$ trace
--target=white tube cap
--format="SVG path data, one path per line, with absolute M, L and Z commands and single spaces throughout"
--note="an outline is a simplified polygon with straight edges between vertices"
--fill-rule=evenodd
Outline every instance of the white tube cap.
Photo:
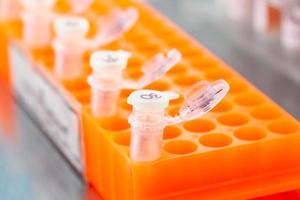
M 127 65 L 128 59 L 131 55 L 132 54 L 126 51 L 120 50 L 118 51 L 100 51 L 93 53 L 90 59 L 90 64 L 95 73 L 100 72 L 100 73 L 106 70 L 108 70 L 121 69 L 121 70 L 125 69 Z
M 132 92 L 128 98 L 127 102 L 134 107 L 134 109 L 141 111 L 162 111 L 168 107 L 169 105 L 170 100 L 175 99 L 176 99 L 180 96 L 176 93 L 172 92 L 163 92 L 152 90 L 140 90 L 138 91 Z
M 70 36 L 81 37 L 85 37 L 89 30 L 89 25 L 88 21 L 84 18 L 83 17 L 69 16 L 65 16 L 57 19 L 54 24 L 54 28 L 57 35 L 58 36 L 62 36 L 62 37 L 66 36 L 66 37 Z

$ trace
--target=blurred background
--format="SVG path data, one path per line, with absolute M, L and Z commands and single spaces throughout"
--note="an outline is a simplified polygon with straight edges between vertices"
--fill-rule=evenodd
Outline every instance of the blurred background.
M 232 0 L 232 4 L 225 0 L 214 1 L 210 0 L 150 0 L 149 2 L 210 50 L 240 73 L 261 90 L 295 117 L 300 120 L 300 56 L 298 46 L 291 46 L 289 40 L 285 40 L 283 34 L 289 35 L 294 29 L 289 29 L 294 22 L 282 33 L 282 23 L 291 18 L 283 19 L 282 15 L 283 11 L 280 2 L 274 1 L 269 9 L 271 17 L 263 22 L 255 20 L 254 14 L 257 8 L 252 7 L 254 0 Z M 0 167 L 0 187 L 1 199 L 6 200 L 32 199 L 41 200 L 55 199 L 88 200 L 100 199 L 91 188 L 86 187 L 79 176 L 73 172 L 68 164 L 34 124 L 23 109 L 11 101 L 11 97 L 5 89 L 0 88 L 0 103 L 7 106 L 0 108 L 0 114 L 5 116 L 6 121 L 0 129 Z M 300 30 L 295 36 L 296 42 L 300 43 Z M 285 9 L 290 12 L 288 5 Z M 300 25 L 298 20 L 298 28 L 299 30 Z

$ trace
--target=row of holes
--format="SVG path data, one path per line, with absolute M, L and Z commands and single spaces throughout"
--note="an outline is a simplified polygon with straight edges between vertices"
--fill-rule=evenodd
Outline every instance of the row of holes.
M 198 68 L 202 70 L 206 68 L 210 68 L 208 72 L 205 73 L 205 77 L 210 80 L 214 80 L 220 78 L 228 79 L 231 78 L 230 72 L 222 69 L 212 70 L 211 67 L 218 64 L 213 60 L 209 59 L 204 62 L 197 59 L 190 62 L 193 64 L 198 70 Z M 279 117 L 281 114 L 274 109 L 270 107 L 265 107 L 261 108 L 258 108 L 252 112 L 253 116 L 260 119 L 273 119 Z M 239 96 L 235 99 L 236 103 L 246 106 L 251 106 L 256 105 L 262 103 L 262 99 L 261 96 L 250 93 L 245 95 Z M 231 126 L 240 125 L 245 123 L 249 120 L 244 116 L 240 115 L 239 117 L 231 115 L 231 117 L 227 116 L 222 118 L 222 115 L 219 119 L 219 122 L 223 124 Z M 176 84 L 183 86 L 188 86 L 199 80 L 198 77 L 188 76 L 185 77 L 177 78 L 174 80 Z M 148 88 L 153 89 L 168 90 L 169 88 L 168 83 L 161 82 L 153 85 Z M 186 51 L 183 51 L 183 53 L 188 55 L 199 54 L 199 51 L 196 51 L 187 49 Z M 236 85 L 232 91 L 240 91 L 244 89 L 242 85 Z M 227 109 L 231 106 L 229 103 L 225 103 L 221 109 Z M 179 67 L 180 70 L 177 69 L 173 71 L 181 72 L 184 71 L 185 68 Z M 86 101 L 86 97 L 90 94 L 86 91 L 84 93 L 84 101 Z M 152 47 L 143 47 L 145 51 L 149 48 L 152 49 Z M 80 87 L 75 89 L 82 89 Z M 232 118 L 236 118 L 233 121 Z M 280 131 L 284 132 L 283 129 Z
M 298 124 L 290 120 L 284 119 L 279 119 L 279 120 L 271 122 L 268 126 L 269 130 L 275 133 L 282 134 L 291 134 L 295 132 L 299 129 Z M 196 133 L 203 133 L 211 131 L 213 131 L 216 127 L 215 123 L 209 120 L 201 119 L 197 119 L 199 120 L 190 121 L 183 124 L 184 129 L 191 132 Z M 247 119 L 246 117 L 245 119 L 243 115 L 239 115 L 236 113 L 232 113 L 221 116 L 218 120 L 219 122 L 225 125 L 230 126 L 239 126 L 244 125 L 247 123 Z M 235 119 L 231 118 L 234 116 Z
M 231 137 L 225 134 L 219 133 L 210 133 L 200 137 L 199 142 L 202 145 L 208 147 L 217 148 L 229 146 L 233 141 Z M 248 141 L 253 141 L 260 140 L 267 137 L 267 132 L 260 128 L 253 126 L 243 127 L 233 132 L 233 135 L 237 138 L 241 140 Z M 164 148 L 168 152 L 174 154 L 187 154 L 192 153 L 197 150 L 197 146 L 194 142 L 187 140 L 175 140 L 167 143 Z M 291 134 L 296 132 L 300 129 L 296 122 L 286 119 L 282 119 L 269 124 L 268 129 L 273 132 L 280 134 Z
M 165 151 L 176 154 L 181 154 L 192 153 L 197 149 L 197 145 L 189 141 L 181 140 L 177 140 L 170 142 L 165 146 Z M 229 145 L 232 141 L 230 137 L 224 134 L 209 134 L 201 137 L 199 142 L 205 146 L 214 147 L 220 147 Z M 234 134 L 237 138 L 245 140 L 255 140 L 260 139 L 266 136 L 266 132 L 256 127 L 243 127 L 234 132 Z M 287 120 L 283 120 L 274 122 L 269 125 L 269 129 L 274 132 L 281 133 L 292 133 L 297 131 L 297 124 L 295 124 L 291 121 Z M 250 113 L 255 117 L 261 119 L 274 119 L 280 116 L 280 112 L 274 108 L 269 106 L 262 107 L 256 108 Z M 250 94 L 245 95 L 237 97 L 235 100 L 238 104 L 246 106 L 250 106 L 257 105 L 262 103 L 261 96 Z M 212 80 L 220 78 L 229 79 L 232 75 L 226 70 L 222 71 L 218 71 L 212 71 L 205 74 L 207 79 Z M 175 127 L 167 127 L 165 130 L 164 138 L 167 139 L 173 138 L 178 136 L 181 134 L 181 130 Z M 225 117 L 224 117 L 219 119 L 219 120 L 228 125 L 232 125 L 237 123 L 242 123 L 247 118 L 242 118 L 238 120 L 229 120 Z M 235 84 L 232 91 L 238 93 L 242 91 L 246 88 L 245 84 Z M 231 105 L 227 102 L 220 105 L 216 110 L 230 110 Z M 185 42 L 173 38 L 170 43 L 174 42 L 180 46 L 184 46 Z M 186 68 L 182 67 L 175 67 L 173 71 L 180 73 L 185 72 Z M 163 33 L 167 32 L 172 34 L 167 34 L 168 36 L 173 35 L 173 29 L 164 29 Z M 193 62 L 191 63 L 203 71 L 203 65 Z M 184 80 L 183 85 L 189 85 L 193 83 L 190 78 L 187 84 Z M 189 52 L 183 52 L 184 55 L 193 55 L 194 51 Z M 160 36 L 162 30 L 158 28 L 157 32 Z M 152 23 L 151 19 L 147 21 Z M 200 55 L 197 53 L 195 54 L 198 56 Z M 253 98 L 248 98 L 251 96 Z M 204 68 L 206 67 L 204 64 Z
M 210 133 L 204 135 L 199 138 L 199 143 L 204 146 L 213 148 L 217 148 L 229 146 L 233 141 L 231 137 L 225 134 L 221 133 Z M 267 137 L 267 132 L 260 128 L 253 126 L 249 126 L 240 128 L 233 132 L 233 135 L 237 138 L 241 140 L 248 141 L 253 141 L 260 140 Z M 194 142 L 187 140 L 173 140 L 165 144 L 164 149 L 168 152 L 174 154 L 188 154 L 193 152 L 197 150 L 197 146 Z M 297 132 L 299 128 L 296 122 L 285 119 L 283 119 L 272 123 L 268 126 L 269 130 L 276 133 L 285 134 L 289 134 Z M 165 128 L 164 135 L 164 139 L 172 139 L 177 137 L 182 134 L 182 130 L 176 127 L 170 126 Z M 115 142 L 121 145 L 130 146 L 130 136 L 128 132 L 119 134 L 115 138 Z
M 237 98 L 236 102 L 241 104 L 242 105 L 255 105 L 261 102 L 262 102 L 262 97 L 259 95 L 255 93 L 252 92 L 244 96 Z M 65 81 L 64 84 L 68 89 L 73 90 L 78 90 L 90 88 L 89 87 L 86 80 L 86 75 L 75 80 L 69 81 Z M 174 83 L 179 86 L 186 87 L 190 86 L 202 79 L 198 76 L 184 75 L 183 76 L 177 77 L 174 78 Z M 247 90 L 246 86 L 244 87 L 243 88 L 243 84 L 238 84 L 240 83 L 236 81 L 229 81 L 231 88 L 230 92 L 233 93 L 240 93 Z M 167 90 L 171 87 L 170 84 L 164 81 L 160 80 L 161 81 L 154 82 L 150 87 L 154 89 L 163 91 Z M 128 74 L 130 78 L 137 79 L 141 77 L 142 76 L 142 72 L 138 70 L 130 70 Z M 247 97 L 251 96 L 251 98 Z
M 250 110 L 250 115 L 255 118 L 261 120 L 273 120 L 279 118 L 281 115 L 281 111 L 274 106 L 266 104 L 261 104 L 264 102 L 259 98 L 255 98 L 255 96 L 246 93 L 246 94 L 238 96 L 234 101 L 240 105 L 247 106 L 256 106 Z M 237 113 L 233 113 L 219 118 L 219 122 L 225 125 L 242 125 L 248 121 L 248 117 L 244 115 Z M 218 104 L 212 111 L 217 113 L 226 112 L 230 111 L 233 107 L 233 104 L 229 101 L 225 99 Z M 180 105 L 184 100 L 182 94 L 179 98 L 170 102 L 170 107 L 168 113 L 172 116 L 176 115 L 181 107 Z M 82 90 L 73 93 L 76 98 L 83 103 L 89 103 L 90 99 L 91 91 L 89 90 Z M 128 95 L 133 91 L 131 90 L 124 90 L 121 94 L 122 99 L 121 102 L 121 107 L 126 110 L 130 111 L 133 108 L 129 105 L 127 105 L 126 99 Z M 161 91 L 169 90 L 168 84 L 161 82 L 157 82 L 154 84 L 152 84 L 146 88 L 149 89 L 157 89 L 159 86 Z
M 255 106 L 263 103 L 264 99 L 258 94 L 253 92 L 246 92 L 248 93 L 241 94 L 236 97 L 234 101 L 238 104 L 244 106 Z M 70 90 L 74 93 L 79 94 L 79 96 L 77 96 L 79 100 L 81 99 L 80 94 L 84 93 L 84 99 L 87 99 L 86 94 L 88 94 L 89 87 L 86 82 L 85 78 L 80 78 L 82 79 L 76 79 L 78 80 L 64 82 L 64 85 Z M 148 89 L 158 90 L 162 91 L 166 91 L 171 89 L 171 84 L 166 81 L 165 81 L 160 80 L 153 83 L 146 87 Z M 197 80 L 187 77 L 179 77 L 181 78 L 177 78 L 177 85 L 179 82 L 182 86 L 186 84 L 186 86 L 190 85 L 196 81 Z M 242 92 L 234 86 L 232 86 L 230 92 L 233 92 L 231 93 Z M 227 107 L 228 111 L 230 106 L 227 102 L 226 106 L 225 103 L 221 106 Z M 126 97 L 131 93 L 129 93 L 125 95 L 122 95 L 122 97 Z M 83 84 L 78 84 L 81 82 Z M 227 109 L 225 108 L 220 108 L 223 109 Z M 123 91 L 122 94 L 124 94 Z
M 295 121 L 285 118 L 281 118 L 283 119 L 278 119 L 273 121 L 268 124 L 268 129 L 274 133 L 283 134 L 291 134 L 297 132 L 299 129 L 299 125 Z M 204 119 L 199 119 L 184 123 L 183 127 L 188 131 L 196 133 L 204 133 L 213 130 L 216 126 L 212 121 Z M 105 129 L 113 131 L 123 131 L 129 129 L 129 125 L 126 119 L 116 117 L 112 118 L 102 119 L 100 122 L 101 126 Z M 218 118 L 218 122 L 219 121 L 225 125 L 232 126 L 245 125 L 248 120 L 244 115 L 237 113 L 228 113 Z

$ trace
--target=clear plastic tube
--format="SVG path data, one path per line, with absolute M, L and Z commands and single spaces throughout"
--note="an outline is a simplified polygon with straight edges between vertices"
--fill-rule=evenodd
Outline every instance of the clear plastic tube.
M 78 14 L 82 13 L 87 10 L 90 5 L 95 1 L 92 0 L 70 0 L 71 6 L 72 4 L 72 9 L 74 13 Z
M 185 102 L 181 108 L 177 117 L 171 117 L 165 116 L 165 110 L 167 109 L 170 100 L 178 98 L 178 94 L 171 92 L 164 92 L 149 90 L 141 90 L 133 92 L 128 99 L 128 103 L 133 106 L 133 111 L 129 118 L 129 122 L 131 125 L 131 134 L 130 155 L 132 160 L 140 162 L 147 161 L 151 161 L 159 159 L 161 154 L 164 127 L 171 124 L 175 124 L 194 119 L 204 115 L 216 106 L 226 95 L 229 90 L 229 86 L 227 82 L 223 80 L 219 80 L 211 84 L 205 81 L 200 82 L 191 87 L 191 89 L 185 94 Z
M 21 6 L 18 0 L 0 0 L 0 21 L 10 21 L 18 19 L 20 15 L 21 10 Z
M 155 160 L 159 158 L 161 154 L 161 148 L 163 140 L 163 132 L 165 127 L 165 123 L 164 118 L 165 114 L 164 110 L 160 111 L 149 112 L 145 112 L 134 109 L 132 113 L 130 121 L 131 121 L 131 138 L 130 155 L 133 161 L 150 161 Z
M 93 88 L 92 91 L 92 98 L 91 102 L 92 108 L 92 112 L 94 116 L 103 117 L 107 116 L 111 116 L 115 115 L 116 112 L 117 114 L 118 108 L 118 103 L 120 91 L 118 90 L 105 90 L 97 88 Z
M 253 22 L 254 30 L 258 33 L 266 33 L 278 30 L 281 24 L 282 9 L 286 1 L 274 0 L 254 0 L 253 17 Z
M 145 75 L 136 81 L 128 80 L 123 77 L 123 72 L 127 65 L 127 61 L 131 54 L 122 50 L 118 51 L 99 51 L 94 53 L 91 58 L 90 64 L 93 69 L 93 74 L 88 78 L 88 82 L 92 89 L 92 111 L 95 117 L 106 117 L 111 116 L 116 114 L 117 110 L 119 92 L 124 88 L 129 89 L 133 89 L 142 88 L 165 75 L 164 74 L 179 62 L 181 58 L 181 54 L 177 50 L 173 49 L 174 50 L 169 51 L 166 56 L 159 54 L 155 56 L 142 67 L 144 74 Z
M 42 48 L 47 47 L 50 43 L 52 37 L 52 33 L 51 28 L 53 17 L 52 9 L 56 0 L 22 0 L 22 2 L 24 9 L 21 16 L 23 23 L 23 40 L 29 47 L 34 48 Z
M 87 38 L 86 36 L 89 29 L 89 23 L 85 18 L 72 16 L 60 16 L 56 19 L 54 24 L 56 36 L 52 44 L 55 52 L 55 64 L 54 69 L 57 76 L 61 79 L 74 79 L 80 77 L 84 72 L 83 56 L 86 51 L 95 49 L 107 44 L 119 38 L 134 25 L 138 16 L 136 9 L 131 8 L 124 10 L 117 9 L 102 17 L 108 21 L 102 21 L 101 29 L 94 38 Z M 119 29 L 115 29 L 116 25 Z
M 281 40 L 283 45 L 288 51 L 295 52 L 299 52 L 300 50 L 300 39 L 299 41 L 300 35 L 300 5 L 297 1 L 293 1 L 286 7 L 284 11 L 283 18 L 281 33 Z
M 252 18 L 253 8 L 253 0 L 219 0 L 220 4 L 220 5 L 225 11 L 228 16 L 235 21 L 242 22 L 250 22 Z
M 124 51 L 119 51 L 115 52 L 111 51 L 101 51 L 94 53 L 91 57 L 90 63 L 93 69 L 93 74 L 89 77 L 88 82 L 92 88 L 92 112 L 94 116 L 99 117 L 107 117 L 116 114 L 117 110 L 120 89 L 122 85 L 123 77 L 123 71 L 127 65 L 127 61 L 130 55 L 130 54 Z
M 88 21 L 83 18 L 77 17 L 59 17 L 55 22 L 55 27 L 56 37 L 53 42 L 53 46 L 55 54 L 55 59 L 54 70 L 57 76 L 62 79 L 74 79 L 81 76 L 84 72 L 83 56 L 86 50 L 86 41 L 85 37 L 89 29 Z

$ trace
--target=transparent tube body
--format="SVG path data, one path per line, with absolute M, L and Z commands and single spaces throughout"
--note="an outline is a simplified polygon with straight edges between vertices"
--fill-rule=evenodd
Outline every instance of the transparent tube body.
M 300 5 L 294 5 L 288 6 L 284 13 L 282 26 L 281 33 L 281 40 L 283 45 L 287 50 L 300 52 L 300 39 L 299 41 L 300 35 Z
M 283 5 L 284 4 L 277 1 L 265 0 L 254 0 L 253 15 L 253 24 L 254 28 L 257 33 L 267 33 L 279 29 L 281 22 L 281 18 L 282 12 L 281 10 Z
M 37 9 L 30 9 L 26 10 L 22 13 L 23 27 L 23 39 L 26 44 L 32 48 L 42 48 L 47 47 L 50 43 L 52 35 L 51 25 L 53 17 L 50 8 L 42 8 L 44 7 Z
M 129 122 L 131 125 L 131 134 L 130 155 L 132 160 L 137 162 L 150 161 L 160 159 L 162 146 L 164 128 L 168 125 L 176 124 L 195 119 L 200 117 L 207 113 L 217 105 L 225 96 L 229 90 L 229 84 L 223 80 L 218 80 L 210 84 L 208 81 L 201 81 L 193 85 L 185 94 L 185 101 L 179 111 L 179 115 L 173 117 L 165 116 L 165 111 L 168 107 L 170 100 L 178 98 L 179 94 L 172 92 L 163 92 L 152 90 L 142 90 L 136 91 L 130 94 L 127 101 L 129 104 L 133 106 L 133 111 L 129 118 Z
M 141 111 L 134 109 L 129 121 L 131 124 L 131 137 L 130 156 L 133 161 L 151 161 L 159 159 L 161 155 L 162 144 L 163 140 L 163 132 L 166 124 L 164 116 L 166 112 L 162 111 L 153 111 L 147 112 Z
M 122 70 L 118 69 L 118 70 L 107 71 L 103 72 L 99 71 L 94 73 L 90 78 L 91 78 L 89 82 L 92 87 L 92 97 L 91 101 L 92 107 L 92 112 L 95 117 L 108 117 L 112 116 L 116 114 L 118 110 L 118 102 L 120 93 L 120 89 L 122 82 Z
M 240 22 L 246 22 L 251 21 L 253 9 L 253 0 L 219 0 L 219 4 L 223 7 L 221 8 L 225 8 L 226 15 L 227 15 L 233 20 Z
M 76 42 L 76 39 L 69 41 L 61 40 L 57 39 L 59 40 L 55 40 L 53 45 L 54 49 L 55 57 L 54 69 L 57 76 L 61 79 L 74 79 L 79 77 L 83 75 L 84 73 L 84 69 L 83 56 L 85 52 L 85 49 L 81 42 Z
M 267 28 L 268 19 L 267 18 L 268 11 L 267 6 L 267 1 L 265 0 L 254 0 L 254 14 L 253 25 L 255 30 L 260 33 L 261 32 L 265 32 Z
M 0 20 L 14 20 L 18 19 L 18 18 L 20 14 L 21 8 L 20 3 L 16 0 L 0 0 Z
M 93 88 L 92 91 L 92 98 L 91 102 L 92 106 L 92 112 L 94 116 L 99 117 L 107 117 L 112 116 L 116 114 L 118 110 L 118 101 L 120 92 L 118 90 L 114 91 L 112 89 L 112 91 L 95 88 Z

